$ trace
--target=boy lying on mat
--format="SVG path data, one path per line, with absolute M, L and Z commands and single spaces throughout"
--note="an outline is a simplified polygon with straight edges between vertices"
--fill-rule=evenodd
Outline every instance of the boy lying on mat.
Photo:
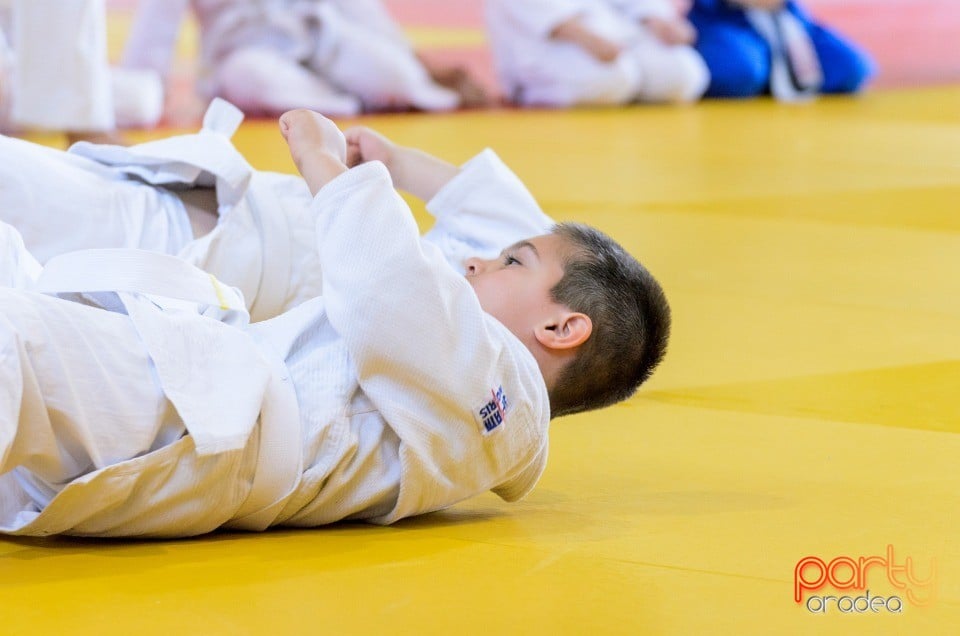
M 669 310 L 659 285 L 637 261 L 601 232 L 579 225 L 565 225 L 507 245 L 495 259 L 468 258 L 464 275 L 451 268 L 439 247 L 422 239 L 383 162 L 366 160 L 392 146 L 373 135 L 354 137 L 349 147 L 333 123 L 310 111 L 293 111 L 281 117 L 281 129 L 310 193 L 323 293 L 272 319 L 249 325 L 242 295 L 178 258 L 139 250 L 92 250 L 63 254 L 41 268 L 12 227 L 2 226 L 0 313 L 0 531 L 22 535 L 189 536 L 223 527 L 256 530 L 277 526 L 314 526 L 349 518 L 384 523 L 439 509 L 490 489 L 510 502 L 530 492 L 545 467 L 549 419 L 607 405 L 629 397 L 663 357 L 669 328 Z

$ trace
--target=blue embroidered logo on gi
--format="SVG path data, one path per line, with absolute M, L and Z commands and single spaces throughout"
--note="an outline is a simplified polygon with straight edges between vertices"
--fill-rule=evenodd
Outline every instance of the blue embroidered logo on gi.
M 491 388 L 491 400 L 479 409 L 478 413 L 482 428 L 483 434 L 489 434 L 505 422 L 508 405 L 508 401 L 501 384 L 495 390 Z

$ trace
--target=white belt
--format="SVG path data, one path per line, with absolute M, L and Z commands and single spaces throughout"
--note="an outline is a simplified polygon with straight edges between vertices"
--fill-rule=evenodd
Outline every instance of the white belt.
M 44 293 L 123 292 L 145 294 L 190 302 L 222 312 L 220 319 L 247 318 L 243 299 L 237 290 L 224 285 L 211 275 L 175 257 L 133 249 L 95 249 L 64 254 L 50 259 L 37 282 L 35 290 Z M 240 529 L 261 530 L 270 525 L 280 508 L 299 482 L 301 469 L 299 408 L 295 392 L 283 359 L 269 344 L 251 333 L 271 370 L 269 384 L 265 392 L 260 414 L 258 458 L 250 493 L 228 526 Z
M 268 343 L 255 335 L 251 334 L 265 352 L 272 371 L 260 415 L 258 458 L 251 492 L 232 520 L 224 526 L 230 528 L 259 531 L 267 528 L 276 517 L 288 497 L 298 485 L 302 470 L 299 408 L 295 391 L 284 362 Z
M 239 291 L 222 283 L 211 274 L 205 272 L 178 258 L 163 254 L 134 249 L 113 248 L 81 250 L 60 255 L 49 260 L 36 283 L 35 291 L 53 294 L 65 293 L 118 292 L 140 293 L 187 301 L 226 312 L 237 312 L 242 321 L 246 312 L 245 303 Z

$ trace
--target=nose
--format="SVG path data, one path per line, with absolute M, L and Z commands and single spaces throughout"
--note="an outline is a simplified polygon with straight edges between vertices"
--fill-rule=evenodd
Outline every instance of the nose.
M 465 272 L 467 276 L 470 276 L 482 273 L 483 264 L 483 260 L 477 257 L 471 257 L 465 260 Z

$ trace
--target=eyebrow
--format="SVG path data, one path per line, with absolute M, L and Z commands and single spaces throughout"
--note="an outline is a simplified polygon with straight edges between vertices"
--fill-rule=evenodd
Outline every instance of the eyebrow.
M 539 262 L 540 256 L 538 251 L 534 244 L 527 240 L 524 240 L 514 244 L 511 248 L 516 250 L 524 248 L 529 248 L 537 259 Z

